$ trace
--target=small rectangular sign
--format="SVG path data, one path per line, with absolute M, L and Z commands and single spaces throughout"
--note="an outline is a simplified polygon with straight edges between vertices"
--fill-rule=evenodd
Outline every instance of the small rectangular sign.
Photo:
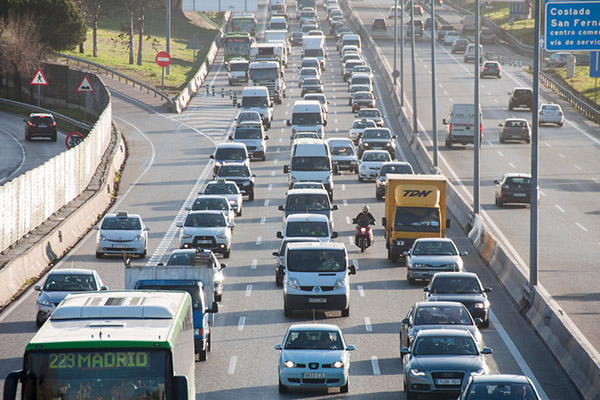
M 258 0 L 182 0 L 182 11 L 198 11 L 205 12 L 209 11 L 216 12 L 224 12 L 228 11 L 233 12 L 256 12 L 258 9 Z
M 590 52 L 590 71 L 589 76 L 595 78 L 596 78 L 600 77 L 600 51 L 593 51 L 595 52 Z
M 557 2 L 546 0 L 545 9 L 545 15 L 546 19 L 545 28 L 545 45 L 547 51 L 595 51 L 600 50 L 600 1 L 594 1 Z

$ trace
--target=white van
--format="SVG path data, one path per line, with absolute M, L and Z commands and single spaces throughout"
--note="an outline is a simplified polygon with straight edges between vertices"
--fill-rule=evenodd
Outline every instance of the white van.
M 325 38 L 324 36 L 312 36 L 304 35 L 303 39 L 302 58 L 307 57 L 316 57 L 319 61 L 321 70 L 325 70 L 325 59 L 326 55 Z
M 238 107 L 242 109 L 242 111 L 257 111 L 261 116 L 263 124 L 266 128 L 270 128 L 273 116 L 272 115 L 272 110 L 273 104 L 270 98 L 268 88 L 264 86 L 253 86 L 251 87 L 247 87 L 243 89 L 242 94 L 241 103 L 238 103 Z
M 262 124 L 258 122 L 248 121 L 250 122 L 244 122 L 236 126 L 233 133 L 229 138 L 235 143 L 243 143 L 246 147 L 249 154 L 253 159 L 260 159 L 265 162 L 266 158 L 267 147 L 266 140 L 270 139 L 264 132 Z
M 289 165 L 284 165 L 283 172 L 288 174 L 288 188 L 292 189 L 293 183 L 307 181 L 321 182 L 327 191 L 331 199 L 333 199 L 333 194 L 334 184 L 332 176 L 332 165 L 330 152 L 327 142 L 320 139 L 314 139 L 305 138 L 301 139 L 296 139 L 293 144 Z
M 356 267 L 350 264 L 345 246 L 341 243 L 329 242 L 298 242 L 288 244 L 284 258 L 284 270 L 283 291 L 285 316 L 290 317 L 294 310 L 340 310 L 343 317 L 349 316 L 350 296 L 350 288 L 349 275 L 356 275 Z
M 295 188 L 288 191 L 286 195 L 285 205 L 280 205 L 278 209 L 285 212 L 283 218 L 285 222 L 289 216 L 300 213 L 317 214 L 325 215 L 329 220 L 332 227 L 334 226 L 333 216 L 332 212 L 338 209 L 338 205 L 332 205 L 327 192 L 323 189 L 295 189 Z
M 476 130 L 474 127 L 474 104 L 454 104 L 447 118 L 443 119 L 443 123 L 446 127 L 445 145 L 449 148 L 456 143 L 465 145 L 470 144 L 474 144 L 474 135 Z M 480 145 L 482 139 L 483 121 L 481 109 L 479 106 L 479 120 L 480 124 L 479 128 L 480 140 Z
M 361 39 L 359 35 L 355 34 L 345 34 L 342 38 L 337 49 L 341 51 L 344 47 L 344 46 L 351 45 L 357 46 L 359 50 L 362 50 L 361 41 Z
M 319 101 L 315 100 L 297 100 L 294 104 L 292 111 L 292 116 L 291 120 L 287 120 L 287 126 L 292 126 L 292 139 L 297 132 L 316 132 L 320 138 L 324 138 L 324 128 L 327 124 L 326 116 L 324 114 L 323 109 Z
M 283 232 L 279 231 L 277 233 L 277 237 L 281 239 L 298 238 L 315 238 L 322 242 L 327 242 L 337 237 L 339 233 L 332 231 L 330 222 L 327 216 L 321 214 L 305 213 L 299 213 L 297 214 L 293 214 L 285 219 Z

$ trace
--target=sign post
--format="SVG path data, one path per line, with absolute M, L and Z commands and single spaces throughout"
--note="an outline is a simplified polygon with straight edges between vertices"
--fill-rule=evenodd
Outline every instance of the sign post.
M 597 35 L 591 35 L 589 31 L 593 31 L 598 22 L 598 15 L 600 15 L 600 1 L 588 1 L 556 2 L 546 0 L 545 9 L 545 16 L 546 20 L 545 27 L 545 45 L 547 51 L 595 51 L 600 50 L 600 41 Z
M 68 150 L 84 141 L 84 137 L 81 133 L 77 132 L 72 132 L 66 137 L 65 142 L 65 144 Z
M 40 87 L 43 86 L 48 86 L 48 82 L 46 78 L 41 69 L 42 68 L 39 68 L 30 83 L 32 85 L 37 86 L 37 106 L 40 107 Z
M 84 119 L 87 119 L 87 108 L 89 97 L 89 93 L 91 93 L 95 92 L 95 91 L 87 75 L 84 75 L 84 76 L 81 81 L 76 90 L 79 93 L 86 93 L 86 99 L 84 109 Z
M 597 96 L 597 80 L 599 76 L 600 78 L 600 51 L 592 51 L 594 52 L 590 52 L 590 71 L 589 76 L 595 78 L 594 101 L 595 102 L 596 102 Z
M 162 51 L 157 54 L 155 58 L 156 64 L 162 68 L 162 75 L 161 84 L 162 90 L 164 93 L 164 81 L 165 67 L 169 66 L 171 62 L 171 57 L 169 53 L 165 51 Z
M 193 49 L 193 68 L 195 68 L 196 54 L 196 50 L 201 50 L 202 46 L 200 41 L 195 32 L 194 34 L 189 42 L 186 47 L 186 49 Z

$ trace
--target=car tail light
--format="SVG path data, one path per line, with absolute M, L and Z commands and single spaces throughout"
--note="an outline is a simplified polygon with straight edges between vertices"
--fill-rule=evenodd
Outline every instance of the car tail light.
M 449 136 L 453 135 L 452 134 L 452 125 L 451 123 L 447 126 L 449 126 Z
M 509 131 L 507 130 L 509 129 L 505 127 L 503 130 L 505 132 Z
M 563 112 L 561 111 L 560 110 L 558 114 L 561 116 L 563 115 Z
M 34 125 L 30 120 L 28 123 L 28 126 L 33 126 Z
M 480 135 L 482 135 L 483 130 L 483 126 L 480 122 Z
M 54 128 L 56 126 L 56 122 L 53 122 L 52 125 Z

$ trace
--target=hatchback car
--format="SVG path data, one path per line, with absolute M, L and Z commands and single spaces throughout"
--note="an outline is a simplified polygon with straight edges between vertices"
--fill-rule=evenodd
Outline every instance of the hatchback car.
M 556 104 L 542 104 L 538 112 L 538 119 L 539 125 L 546 124 L 553 124 L 562 128 L 564 120 L 564 114 L 560 105 Z
M 371 30 L 373 31 L 378 30 L 387 31 L 387 23 L 385 19 L 381 18 L 376 18 L 372 21 Z
M 323 84 L 321 80 L 317 78 L 305 78 L 302 83 L 301 86 L 301 96 L 303 96 L 307 93 L 323 93 Z
M 410 163 L 402 161 L 392 161 L 383 163 L 377 178 L 376 181 L 376 188 L 375 192 L 377 200 L 382 200 L 385 195 L 386 191 L 387 183 L 387 173 L 400 174 L 414 174 L 414 171 Z
M 244 163 L 226 163 L 221 166 L 213 178 L 218 178 L 233 182 L 235 182 L 242 194 L 248 196 L 249 201 L 254 201 L 254 196 L 255 174 L 253 174 L 248 165 Z
M 515 108 L 526 108 L 531 110 L 532 106 L 533 91 L 531 88 L 519 87 L 515 87 L 512 91 L 508 93 L 509 95 L 508 107 L 511 111 Z
M 392 134 L 388 128 L 366 128 L 363 133 L 359 142 L 359 156 L 360 158 L 365 150 L 384 150 L 389 152 L 392 159 L 395 159 L 396 149 L 396 144 L 394 139 L 396 139 L 397 135 Z
M 213 168 L 213 173 L 216 173 L 222 164 L 229 162 L 242 162 L 250 164 L 250 157 L 247 149 L 245 143 L 234 143 L 231 142 L 227 143 L 220 143 L 215 150 L 215 152 L 208 157 L 214 161 Z
M 358 119 L 365 119 L 374 121 L 378 127 L 383 127 L 384 123 L 384 119 L 383 115 L 379 109 L 375 108 L 361 108 L 356 117 Z
M 414 11 L 414 15 L 417 16 L 423 16 L 424 12 L 424 10 L 422 6 L 418 5 L 414 5 L 413 7 Z
M 555 53 L 553 53 L 548 57 L 544 59 L 545 63 L 547 67 L 566 67 L 567 63 L 569 59 L 573 58 L 573 55 L 569 53 L 559 52 Z
M 476 321 L 472 318 L 469 312 L 463 304 L 458 302 L 444 301 L 436 302 L 419 302 L 412 306 L 406 316 L 401 322 L 400 334 L 400 347 L 405 347 L 410 348 L 416 335 L 420 330 L 435 329 L 442 329 L 447 328 L 468 330 L 473 336 L 478 345 L 482 346 L 482 336 L 477 325 L 483 322 L 479 319 Z
M 58 305 L 69 293 L 78 292 L 101 291 L 108 290 L 108 287 L 104 285 L 99 275 L 95 270 L 83 269 L 74 269 L 58 269 L 50 272 L 42 286 L 36 285 L 33 289 L 40 292 L 37 302 L 36 327 L 39 327 L 47 320 Z
M 216 195 L 222 195 L 226 197 L 237 216 L 241 216 L 243 211 L 243 199 L 242 194 L 238 187 L 236 183 L 231 181 L 227 181 L 223 179 L 219 179 L 215 181 L 208 182 L 204 191 L 197 194 Z
M 502 76 L 502 69 L 500 63 L 496 61 L 485 61 L 482 65 L 480 71 L 480 77 L 482 78 L 490 76 L 492 76 L 496 77 L 500 79 Z
M 467 272 L 440 272 L 435 274 L 429 286 L 424 288 L 425 295 L 424 298 L 427 301 L 456 301 L 462 303 L 469 311 L 474 319 L 480 318 L 482 322 L 479 327 L 485 328 L 489 326 L 489 311 L 490 303 L 486 294 L 493 290 L 487 287 L 483 287 L 478 277 L 475 273 Z
M 465 63 L 470 62 L 474 62 L 475 60 L 475 44 L 470 43 L 472 44 L 467 45 L 464 55 L 463 59 Z M 481 44 L 480 46 L 479 59 L 481 63 L 483 60 L 483 47 Z
M 231 206 L 231 205 L 226 197 L 222 195 L 201 195 L 195 199 L 191 206 L 192 207 L 185 208 L 190 211 L 207 210 L 215 210 L 222 211 L 227 218 L 229 222 L 235 222 L 235 212 Z
M 496 184 L 495 193 L 495 205 L 502 206 L 507 203 L 519 203 L 530 204 L 531 179 L 531 175 L 522 173 L 506 173 L 501 180 L 495 180 L 494 183 Z
M 107 214 L 100 224 L 94 226 L 94 229 L 98 231 L 96 242 L 96 258 L 101 258 L 104 254 L 120 255 L 124 252 L 128 254 L 136 255 L 144 259 L 147 253 L 148 232 L 150 228 L 145 226 L 140 216 L 136 214 L 129 214 L 125 211 L 115 213 Z
M 326 97 L 325 94 L 321 93 L 308 93 L 303 96 L 304 101 L 305 100 L 314 100 L 318 101 L 321 105 L 321 108 L 323 112 L 325 120 L 327 119 L 328 108 L 329 102 Z
M 512 399 L 523 400 L 542 400 L 536 389 L 532 381 L 527 376 L 517 375 L 497 374 L 495 375 L 480 375 L 471 376 L 459 399 L 460 400 Z
M 301 86 L 305 78 L 320 78 L 320 69 L 319 69 L 312 67 L 305 67 L 300 70 L 300 71 L 298 75 L 298 87 L 302 87 Z
M 356 74 L 363 74 L 368 75 L 371 80 L 372 81 L 373 81 L 374 75 L 372 69 L 367 65 L 360 65 L 353 67 L 353 68 L 351 72 L 351 77 Z
M 484 355 L 493 353 L 491 349 L 486 347 L 480 350 L 470 331 L 455 329 L 431 329 L 419 331 L 414 339 L 413 345 L 409 348 L 401 348 L 401 357 L 408 356 L 404 363 L 404 389 L 407 400 L 415 400 L 419 394 L 440 394 L 457 396 L 466 385 L 468 378 L 473 375 L 489 375 L 489 369 Z
M 362 134 L 365 129 L 370 127 L 374 128 L 377 127 L 376 123 L 372 120 L 364 118 L 359 119 L 355 119 L 353 122 L 351 127 L 349 131 L 349 138 L 357 145 Z M 360 109 L 359 114 L 366 110 L 367 109 Z
M 342 171 L 349 171 L 354 173 L 358 173 L 358 164 L 357 153 L 353 141 L 348 138 L 334 138 L 336 137 L 327 139 L 330 150 L 333 170 L 334 174 L 338 174 Z
M 244 123 L 251 122 L 259 124 L 262 124 L 262 119 L 260 113 L 256 111 L 243 111 L 238 114 L 238 115 L 235 120 L 236 122 L 236 127 L 240 126 Z
M 358 112 L 362 108 L 374 108 L 376 105 L 376 101 L 377 97 L 370 91 L 357 91 L 354 95 L 351 102 L 352 112 Z
M 451 50 L 452 54 L 459 53 L 463 53 L 465 52 L 468 45 L 470 43 L 468 39 L 464 38 L 457 38 L 452 44 Z
M 407 270 L 407 282 L 412 285 L 418 279 L 428 281 L 438 272 L 451 271 L 462 272 L 464 263 L 462 257 L 468 254 L 464 251 L 459 251 L 452 239 L 448 238 L 417 238 L 410 249 L 404 253 Z M 428 221 L 423 221 L 423 225 L 427 225 Z M 436 220 L 435 224 L 440 224 Z
M 297 68 L 300 70 L 307 67 L 312 68 L 314 68 L 320 71 L 320 63 L 318 58 L 314 57 L 307 57 L 303 58 L 299 67 Z
M 295 324 L 288 329 L 282 344 L 275 345 L 275 349 L 280 351 L 278 367 L 279 379 L 279 392 L 284 393 L 291 387 L 339 387 L 342 393 L 348 392 L 349 386 L 349 375 L 350 359 L 349 352 L 356 348 L 352 345 L 346 345 L 341 330 L 337 325 L 323 324 Z
M 267 141 L 269 140 L 269 136 L 264 133 L 264 128 L 262 122 L 245 122 L 235 127 L 233 134 L 228 138 L 235 143 L 241 143 L 245 145 L 249 155 L 253 159 L 259 159 L 265 162 L 267 151 Z
M 349 100 L 348 105 L 352 106 L 352 100 L 357 92 L 369 92 L 372 90 L 372 86 L 368 85 L 355 85 L 350 88 L 349 95 Z
M 228 221 L 222 212 L 214 210 L 204 210 L 202 211 L 193 211 L 188 214 L 183 222 L 178 222 L 177 227 L 181 228 L 179 235 L 179 244 L 180 248 L 198 248 L 209 249 L 216 253 L 222 253 L 225 259 L 230 257 L 231 250 L 232 229 L 236 224 Z
M 524 141 L 529 144 L 531 139 L 531 131 L 529 123 L 526 119 L 514 118 L 510 118 L 505 120 L 504 124 L 498 124 L 502 128 L 499 134 L 499 139 L 500 143 L 504 143 L 507 141 Z
M 52 141 L 57 142 L 57 125 L 52 114 L 46 113 L 31 113 L 28 118 L 22 121 L 26 123 L 25 128 L 25 139 L 29 142 L 32 138 L 41 137 L 48 137 Z
M 490 29 L 485 28 L 481 30 L 480 35 L 480 41 L 481 43 L 492 44 L 495 42 L 495 33 Z
M 360 160 L 359 166 L 358 179 L 361 182 L 366 179 L 376 179 L 383 163 L 392 160 L 390 154 L 385 150 L 367 150 L 364 151 Z

